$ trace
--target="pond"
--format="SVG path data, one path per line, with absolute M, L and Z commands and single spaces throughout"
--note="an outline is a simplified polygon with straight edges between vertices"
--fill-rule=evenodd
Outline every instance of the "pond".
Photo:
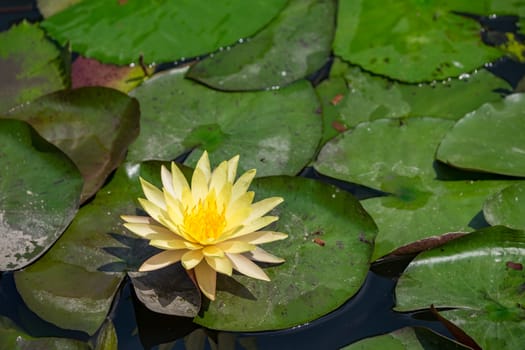
M 379 7 L 375 2 L 322 0 L 198 2 L 77 0 L 4 1 L 0 6 L 0 269 L 0 349 L 290 349 L 389 349 L 520 349 L 525 341 L 525 156 L 525 64 L 525 48 L 521 31 L 525 5 L 515 1 L 383 1 Z

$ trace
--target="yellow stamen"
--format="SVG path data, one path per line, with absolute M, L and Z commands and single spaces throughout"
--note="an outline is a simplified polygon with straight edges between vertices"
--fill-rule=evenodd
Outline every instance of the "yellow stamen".
M 187 208 L 184 212 L 183 226 L 185 232 L 201 244 L 209 244 L 215 242 L 222 234 L 226 225 L 225 210 L 224 206 L 219 212 L 216 199 L 215 192 L 211 191 L 204 200 L 200 200 L 193 208 Z

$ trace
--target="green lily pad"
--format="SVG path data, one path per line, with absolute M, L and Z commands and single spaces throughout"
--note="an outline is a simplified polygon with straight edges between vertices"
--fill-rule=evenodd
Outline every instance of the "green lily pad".
M 483 211 L 485 218 L 490 225 L 503 225 L 511 228 L 520 229 L 525 229 L 525 182 L 519 182 L 502 190 L 488 198 L 484 204 Z
M 87 350 L 91 349 L 88 344 L 78 340 L 53 337 L 32 337 L 17 327 L 12 321 L 5 317 L 0 316 L 0 349 L 21 350 Z
M 399 248 L 418 241 L 429 238 L 437 239 L 445 233 L 464 232 L 472 231 L 478 225 L 477 218 L 487 197 L 497 192 L 512 183 L 511 181 L 437 181 L 418 183 L 413 179 L 405 179 L 401 178 L 391 182 L 387 191 L 394 194 L 390 196 L 372 198 L 362 201 L 363 206 L 376 222 L 379 232 L 376 238 L 372 260 L 375 260 Z
M 137 136 L 139 132 L 139 106 L 136 100 L 116 90 L 100 87 L 88 87 L 71 90 L 65 90 L 44 96 L 9 113 L 8 117 L 27 121 L 46 139 L 57 146 L 71 158 L 80 170 L 85 180 L 81 200 L 84 201 L 95 193 L 103 184 L 106 178 L 120 163 L 124 157 L 128 146 Z
M 450 307 L 454 309 L 440 312 L 441 315 L 460 327 L 484 349 L 522 349 L 525 342 L 525 311 L 522 306 L 525 302 L 524 284 L 525 274 L 523 267 L 525 263 L 525 232 L 500 226 L 494 226 L 470 234 L 449 242 L 443 246 L 420 254 L 411 262 L 399 280 L 396 289 L 397 311 L 404 311 L 425 308 L 432 304 L 436 307 Z
M 234 43 L 239 39 L 251 36 L 278 14 L 285 4 L 286 0 L 264 0 L 252 1 L 234 0 L 226 2 L 185 0 L 176 2 L 164 0 L 152 2 L 92 0 L 78 3 L 43 21 L 41 26 L 55 39 L 62 44 L 69 42 L 73 51 L 81 53 L 84 57 L 93 58 L 105 63 L 128 64 L 137 61 L 142 54 L 146 63 L 168 62 L 204 54 Z
M 370 121 L 382 118 L 419 117 L 423 116 L 457 120 L 486 102 L 497 101 L 501 100 L 501 95 L 495 91 L 512 90 L 508 83 L 485 70 L 481 70 L 470 75 L 464 74 L 461 79 L 455 79 L 427 84 L 405 84 L 369 74 L 356 67 L 351 67 L 337 60 L 332 67 L 332 76 L 317 86 L 316 90 L 320 96 L 323 104 L 324 130 L 324 139 L 327 140 L 337 135 L 338 131 L 333 122 L 341 123 L 347 128 L 352 128 L 361 122 Z
M 65 88 L 69 85 L 64 73 L 64 63 L 59 49 L 45 37 L 44 31 L 35 25 L 24 21 L 17 25 L 12 27 L 8 31 L 0 33 L 0 75 L 2 79 L 0 86 L 0 112 L 6 111 L 11 108 L 51 92 Z
M 118 350 L 118 340 L 116 332 L 115 327 L 112 321 L 108 318 L 100 330 L 96 339 L 95 350 Z
M 410 82 L 430 81 L 456 76 L 470 72 L 502 55 L 502 51 L 483 45 L 479 34 L 481 27 L 476 21 L 453 13 L 455 11 L 489 15 L 488 9 L 484 1 L 454 0 L 439 1 L 395 0 L 383 1 L 380 6 L 373 2 L 360 0 L 361 1 L 344 1 L 339 4 L 337 26 L 333 47 L 335 54 L 352 63 L 360 65 L 366 70 L 398 80 Z
M 264 269 L 272 281 L 265 282 L 238 275 L 230 277 L 218 275 L 216 300 L 203 308 L 195 322 L 209 328 L 236 331 L 255 331 L 288 328 L 309 322 L 336 309 L 359 290 L 368 271 L 376 229 L 375 224 L 352 195 L 330 185 L 299 177 L 268 177 L 255 180 L 252 187 L 257 197 L 283 196 L 285 202 L 271 212 L 281 218 L 267 229 L 287 233 L 290 237 L 281 241 L 269 243 L 264 246 L 269 252 L 285 259 L 283 264 L 270 266 Z
M 525 138 L 519 130 L 525 130 L 525 94 L 518 93 L 507 96 L 503 101 L 496 103 L 488 103 L 459 120 L 451 131 L 445 136 L 438 149 L 436 159 L 462 169 L 470 169 L 487 172 L 516 176 L 525 176 Z
M 171 160 L 189 150 L 196 149 L 187 160 L 187 164 L 194 164 L 204 148 L 208 151 L 212 160 L 228 159 L 239 153 L 241 157 L 240 171 L 256 168 L 259 176 L 284 174 L 295 175 L 310 161 L 316 151 L 320 139 L 322 123 L 320 115 L 316 113 L 318 102 L 313 89 L 307 81 L 300 81 L 280 90 L 256 92 L 222 92 L 210 89 L 183 77 L 184 70 L 177 70 L 170 73 L 159 75 L 149 80 L 130 93 L 139 100 L 141 108 L 141 132 L 136 142 L 130 146 L 128 160 L 137 162 L 150 159 Z
M 378 349 L 399 350 L 451 350 L 470 349 L 454 341 L 439 335 L 426 328 L 415 327 L 415 328 L 406 327 L 387 334 L 366 338 L 343 348 L 340 350 L 374 350 Z
M 434 179 L 436 175 L 433 165 L 434 153 L 439 142 L 454 123 L 453 121 L 435 118 L 410 118 L 408 119 L 383 119 L 359 124 L 355 129 L 347 131 L 329 142 L 322 148 L 314 165 L 315 169 L 325 175 L 382 190 L 384 186 L 393 178 L 419 178 L 424 182 Z
M 160 164 L 154 162 L 150 164 L 124 164 L 118 169 L 113 178 L 97 195 L 93 201 L 83 206 L 67 230 L 46 255 L 25 269 L 14 273 L 17 290 L 29 308 L 42 318 L 62 328 L 80 330 L 92 335 L 98 329 L 105 319 L 125 271 L 137 269 L 146 258 L 154 254 L 148 246 L 147 241 L 133 237 L 122 225 L 121 215 L 134 215 L 139 206 L 135 199 L 144 196 L 137 177 L 142 176 L 149 179 L 160 178 Z
M 4 271 L 22 268 L 34 261 L 46 251 L 60 236 L 77 212 L 82 182 L 80 174 L 75 166 L 66 155 L 43 139 L 25 122 L 13 120 L 0 119 L 0 242 L 0 270 Z
M 248 41 L 234 47 L 230 50 L 219 52 L 193 65 L 187 73 L 187 77 L 200 81 L 212 87 L 222 90 L 254 90 L 285 86 L 318 70 L 328 61 L 335 28 L 331 23 L 335 23 L 336 1 L 332 0 L 304 0 L 302 1 L 291 1 L 271 23 L 260 32 Z

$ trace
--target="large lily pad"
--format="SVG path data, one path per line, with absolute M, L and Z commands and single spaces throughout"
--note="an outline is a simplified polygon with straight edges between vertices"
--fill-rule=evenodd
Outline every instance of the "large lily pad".
M 272 281 L 265 282 L 238 275 L 218 278 L 216 300 L 205 307 L 195 321 L 204 326 L 216 329 L 242 331 L 251 331 L 277 329 L 291 327 L 306 323 L 334 310 L 359 290 L 368 271 L 376 229 L 375 224 L 353 196 L 330 185 L 303 178 L 281 177 L 268 177 L 255 180 L 252 188 L 258 197 L 282 196 L 285 202 L 272 212 L 281 218 L 268 229 L 288 233 L 289 237 L 285 240 L 265 245 L 265 249 L 286 260 L 283 264 L 264 268 Z
M 332 67 L 332 73 L 330 79 L 326 80 L 316 87 L 316 91 L 320 94 L 323 105 L 324 128 L 325 141 L 339 134 L 333 122 L 343 124 L 345 128 L 355 127 L 358 123 L 383 118 L 418 117 L 424 116 L 457 120 L 486 102 L 501 100 L 501 95 L 496 91 L 512 90 L 509 84 L 485 70 L 481 70 L 470 75 L 465 75 L 460 79 L 455 79 L 427 84 L 405 84 L 369 74 L 356 67 L 351 67 L 337 60 Z
M 525 130 L 525 94 L 508 95 L 504 100 L 498 103 L 488 103 L 459 120 L 454 127 L 445 137 L 440 145 L 436 156 L 439 160 L 460 168 L 516 176 L 525 176 L 525 138 L 521 131 Z
M 62 89 L 68 86 L 68 82 L 63 72 L 64 66 L 59 49 L 45 37 L 44 31 L 37 26 L 24 21 L 9 30 L 0 34 L 0 76 L 2 80 L 0 84 L 0 113 L 10 108 L 51 92 Z
M 383 119 L 359 124 L 355 129 L 347 131 L 327 143 L 321 151 L 314 166 L 318 171 L 325 175 L 389 192 L 388 184 L 400 178 L 413 179 L 409 181 L 426 181 L 434 179 L 436 175 L 433 164 L 434 155 L 437 145 L 449 129 L 453 126 L 454 122 L 449 120 L 433 118 L 411 118 L 407 119 Z
M 12 270 L 22 268 L 35 260 L 45 252 L 60 236 L 77 212 L 82 181 L 80 174 L 74 164 L 59 150 L 44 140 L 27 124 L 21 121 L 0 119 L 0 242 L 0 270 Z
M 468 349 L 468 348 L 456 342 L 435 333 L 425 328 L 421 328 L 417 327 L 413 328 L 406 327 L 387 334 L 377 336 L 364 339 L 343 348 L 341 350 L 374 350 L 378 349 L 399 350 L 453 350 Z
M 525 182 L 520 182 L 502 190 L 488 198 L 483 207 L 483 212 L 486 220 L 492 225 L 505 225 L 505 226 L 517 229 L 525 229 Z
M 281 87 L 306 76 L 316 71 L 328 61 L 333 38 L 336 9 L 336 0 L 302 0 L 289 2 L 286 8 L 264 29 L 248 41 L 229 50 L 219 52 L 194 65 L 188 72 L 187 76 L 221 90 L 253 90 L 276 87 Z
M 160 177 L 160 163 L 151 164 L 126 164 L 119 168 L 111 182 L 97 193 L 96 198 L 81 209 L 67 230 L 47 254 L 26 269 L 15 272 L 15 280 L 18 291 L 28 306 L 42 318 L 63 328 L 81 330 L 92 335 L 104 321 L 116 291 L 124 276 L 124 271 L 136 269 L 148 256 L 155 254 L 147 247 L 147 241 L 132 237 L 122 225 L 120 215 L 129 214 L 134 215 L 139 206 L 136 202 L 137 198 L 143 196 L 138 177 L 142 176 L 149 179 Z
M 363 206 L 375 220 L 379 230 L 375 243 L 372 259 L 375 260 L 399 248 L 414 242 L 428 238 L 436 239 L 445 233 L 468 232 L 478 227 L 481 223 L 479 218 L 485 199 L 513 182 L 507 181 L 435 181 L 418 184 L 411 179 L 398 178 L 388 184 L 388 191 L 394 195 L 373 198 L 362 201 Z
M 185 0 L 176 2 L 164 0 L 153 2 L 92 0 L 78 3 L 54 15 L 43 22 L 42 26 L 61 44 L 70 43 L 73 51 L 81 53 L 84 57 L 95 58 L 105 63 L 127 64 L 138 60 L 142 54 L 146 63 L 165 62 L 201 55 L 234 43 L 238 40 L 252 35 L 272 19 L 287 2 L 283 0 L 263 0 L 253 1 L 235 0 L 226 2 Z
M 102 185 L 107 177 L 120 163 L 124 157 L 128 146 L 136 137 L 139 132 L 139 117 L 140 113 L 137 101 L 118 91 L 112 89 L 100 87 L 88 87 L 72 90 L 65 90 L 44 96 L 9 113 L 9 117 L 27 121 L 45 138 L 66 153 L 75 163 L 80 170 L 85 180 L 81 200 L 85 200 L 95 193 Z
M 521 306 L 525 304 L 524 283 L 525 273 L 523 269 L 525 262 L 525 232 L 500 226 L 495 226 L 469 234 L 445 245 L 421 254 L 412 261 L 399 280 L 396 290 L 397 310 L 404 311 L 425 308 L 433 304 L 437 307 L 450 307 L 455 309 L 447 311 L 441 311 L 441 315 L 460 327 L 484 349 L 522 349 L 525 342 L 525 309 Z
M 337 27 L 334 43 L 334 52 L 348 61 L 359 65 L 369 71 L 403 81 L 414 82 L 442 79 L 467 73 L 502 55 L 499 50 L 483 45 L 479 33 L 481 28 L 479 24 L 473 20 L 453 13 L 455 11 L 489 15 L 486 1 L 452 0 L 441 1 L 391 0 L 381 2 L 381 7 L 372 1 L 361 0 L 357 1 L 344 1 L 339 4 Z
M 140 136 L 135 143 L 131 145 L 128 157 L 131 161 L 141 161 L 150 159 L 171 160 L 191 149 L 199 149 L 191 154 L 186 164 L 194 164 L 204 148 L 213 160 L 227 159 L 236 154 L 241 154 L 240 172 L 256 167 L 259 176 L 284 174 L 295 175 L 308 163 L 315 153 L 321 134 L 321 116 L 316 113 L 318 103 L 314 90 L 307 81 L 300 81 L 281 90 L 256 92 L 222 92 L 210 89 L 183 77 L 184 70 L 179 70 L 150 79 L 131 93 L 140 101 L 142 117 L 142 128 Z
M 86 343 L 78 340 L 54 337 L 32 337 L 17 327 L 12 321 L 5 317 L 0 316 L 0 349 L 21 350 L 88 350 L 92 348 Z

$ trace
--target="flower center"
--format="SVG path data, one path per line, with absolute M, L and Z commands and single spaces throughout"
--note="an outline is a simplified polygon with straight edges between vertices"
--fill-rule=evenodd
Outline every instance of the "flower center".
M 226 226 L 225 211 L 223 207 L 221 212 L 217 207 L 216 197 L 212 191 L 204 200 L 200 200 L 193 208 L 186 209 L 184 215 L 184 230 L 193 238 L 200 243 L 205 244 L 212 243 L 218 239 L 222 234 Z

